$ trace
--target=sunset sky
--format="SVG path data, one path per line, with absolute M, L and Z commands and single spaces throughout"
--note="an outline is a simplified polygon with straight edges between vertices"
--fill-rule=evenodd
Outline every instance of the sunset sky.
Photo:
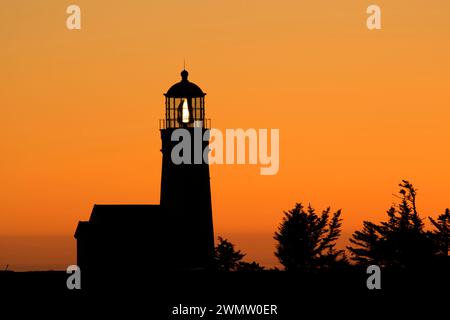
M 297 201 L 319 208 L 343 209 L 344 229 L 342 245 L 363 220 L 383 220 L 387 208 L 397 199 L 393 196 L 401 179 L 410 179 L 419 190 L 418 204 L 423 217 L 440 215 L 450 204 L 450 2 L 446 0 L 400 0 L 394 1 L 258 0 L 136 0 L 122 1 L 4 0 L 0 7 L 0 269 L 28 270 L 35 269 L 63 269 L 76 262 L 74 232 L 78 221 L 88 219 L 94 203 L 159 203 L 161 168 L 160 138 L 158 122 L 164 115 L 164 94 L 173 83 L 179 82 L 184 58 L 192 80 L 206 92 L 206 112 L 214 128 L 280 128 L 280 170 L 276 176 L 261 176 L 257 165 L 216 165 L 211 167 L 214 233 L 227 238 L 254 259 L 265 265 L 275 265 L 273 234 L 286 210 L 292 208 Z M 368 31 L 366 8 L 374 3 L 382 8 L 382 30 Z M 81 30 L 67 30 L 66 25 L 66 7 L 73 3 L 81 7 Z

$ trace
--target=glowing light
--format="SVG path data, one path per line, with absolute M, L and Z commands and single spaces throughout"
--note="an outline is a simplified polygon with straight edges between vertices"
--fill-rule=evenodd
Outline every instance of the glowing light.
M 187 98 L 186 100 L 185 98 L 183 103 L 182 110 L 182 122 L 185 123 L 189 123 L 189 111 Z

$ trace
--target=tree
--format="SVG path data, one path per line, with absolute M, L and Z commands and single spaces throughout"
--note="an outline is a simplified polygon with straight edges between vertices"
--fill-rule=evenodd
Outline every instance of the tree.
M 383 265 L 382 260 L 383 256 L 381 248 L 383 247 L 384 240 L 381 235 L 380 226 L 376 224 L 369 221 L 363 221 L 363 229 L 360 231 L 355 231 L 350 240 L 356 247 L 347 247 L 352 254 L 353 255 L 352 260 L 356 261 L 358 264 L 367 265 L 377 264 L 378 265 Z
M 251 263 L 243 261 L 239 261 L 236 268 L 237 271 L 247 271 L 245 272 L 254 271 L 262 271 L 266 269 L 258 263 L 253 261 Z
M 218 237 L 218 243 L 215 249 L 215 259 L 216 269 L 219 271 L 260 271 L 265 269 L 261 265 L 255 262 L 250 262 L 252 263 L 241 261 L 245 255 L 239 250 L 235 250 L 235 246 L 230 242 L 226 239 L 221 238 L 223 237 Z
M 367 221 L 364 222 L 362 230 L 354 233 L 349 241 L 355 246 L 349 246 L 348 248 L 352 254 L 352 259 L 360 264 L 376 264 L 382 266 L 403 268 L 410 266 L 417 266 L 431 260 L 433 249 L 430 239 L 424 229 L 424 224 L 417 211 L 416 202 L 416 197 L 417 191 L 412 184 L 405 180 L 401 182 L 399 191 L 401 202 L 397 205 L 393 205 L 387 210 L 388 220 L 379 224 Z
M 237 264 L 241 261 L 244 256 L 239 250 L 236 251 L 233 244 L 226 239 L 221 238 L 223 237 L 218 237 L 219 242 L 215 248 L 215 257 L 216 267 L 218 271 L 236 271 L 237 267 Z
M 450 243 L 450 209 L 446 208 L 445 213 L 438 216 L 437 220 L 432 219 L 434 218 L 429 217 L 430 222 L 431 222 L 435 229 L 431 234 L 433 240 L 436 248 L 436 255 L 443 257 L 449 257 Z
M 330 217 L 331 208 L 327 208 L 319 216 L 310 205 L 306 211 L 301 203 L 297 203 L 293 209 L 286 212 L 284 212 L 284 216 L 278 230 L 275 234 L 274 239 L 278 242 L 276 248 L 275 255 L 287 271 L 309 271 L 322 268 L 327 268 L 331 267 L 341 259 L 345 259 L 343 250 L 336 250 L 335 246 L 341 232 L 341 210 L 339 210 Z

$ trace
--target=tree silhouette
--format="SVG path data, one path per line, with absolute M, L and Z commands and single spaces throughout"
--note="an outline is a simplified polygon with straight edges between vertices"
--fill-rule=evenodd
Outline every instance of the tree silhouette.
M 328 268 L 341 261 L 346 259 L 343 250 L 335 250 L 336 241 L 339 237 L 341 232 L 341 210 L 339 210 L 330 217 L 330 207 L 323 211 L 321 215 L 317 215 L 314 209 L 310 206 L 305 210 L 301 203 L 297 203 L 293 209 L 286 212 L 277 232 L 275 234 L 274 239 L 278 242 L 276 248 L 275 255 L 287 271 L 309 271 L 324 268 Z
M 352 260 L 356 261 L 358 264 L 367 265 L 377 264 L 378 265 L 384 265 L 383 260 L 383 251 L 382 249 L 385 241 L 382 237 L 381 227 L 378 225 L 369 221 L 363 221 L 363 229 L 360 231 L 355 231 L 349 241 L 355 245 L 354 247 L 347 247 L 352 254 Z
M 354 246 L 347 247 L 353 255 L 352 259 L 361 264 L 376 264 L 381 266 L 405 268 L 404 267 L 418 266 L 426 262 L 429 262 L 433 254 L 433 246 L 428 235 L 424 230 L 424 224 L 417 211 L 416 204 L 416 196 L 417 192 L 413 185 L 404 179 L 401 184 L 399 193 L 401 201 L 398 205 L 391 206 L 387 212 L 388 220 L 379 224 L 367 221 L 363 222 L 363 230 L 354 232 L 350 241 Z
M 437 220 L 432 219 L 434 218 L 429 217 L 430 222 L 431 222 L 435 229 L 431 234 L 432 239 L 433 239 L 436 250 L 436 255 L 442 257 L 449 257 L 450 243 L 450 209 L 446 208 L 445 213 L 438 216 Z
M 243 261 L 239 261 L 236 267 L 237 272 L 238 271 L 261 271 L 266 269 L 258 263 L 253 261 L 251 263 Z
M 218 237 L 218 243 L 215 249 L 215 259 L 216 269 L 219 271 L 259 271 L 264 270 L 264 267 L 255 262 L 250 262 L 252 263 L 241 261 L 245 255 L 240 250 L 236 250 L 234 245 L 226 239 L 221 238 L 223 237 Z

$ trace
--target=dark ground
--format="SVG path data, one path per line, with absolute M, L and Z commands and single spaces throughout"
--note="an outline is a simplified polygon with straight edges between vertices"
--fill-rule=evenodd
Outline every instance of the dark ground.
M 402 319 L 408 314 L 416 314 L 421 311 L 429 314 L 435 309 L 447 310 L 450 303 L 449 284 L 450 275 L 443 270 L 433 271 L 429 270 L 418 273 L 383 272 L 381 278 L 382 290 L 369 290 L 366 286 L 367 275 L 363 269 L 354 269 L 331 273 L 311 274 L 295 274 L 274 271 L 227 273 L 186 272 L 169 274 L 148 272 L 144 269 L 123 277 L 110 273 L 97 289 L 68 290 L 66 286 L 67 273 L 60 271 L 38 272 L 0 272 L 0 291 L 3 297 L 0 304 L 10 300 L 39 302 L 40 310 L 51 310 L 59 306 L 75 314 L 86 314 L 94 309 L 104 315 L 114 314 L 118 311 L 141 315 L 143 319 L 302 319 L 304 314 L 312 314 L 319 318 L 342 316 L 359 318 L 392 316 L 396 315 Z M 229 316 L 215 314 L 218 304 L 277 304 L 278 316 Z M 202 318 L 195 316 L 175 316 L 170 314 L 173 307 L 181 304 L 188 306 L 206 306 L 213 311 Z

